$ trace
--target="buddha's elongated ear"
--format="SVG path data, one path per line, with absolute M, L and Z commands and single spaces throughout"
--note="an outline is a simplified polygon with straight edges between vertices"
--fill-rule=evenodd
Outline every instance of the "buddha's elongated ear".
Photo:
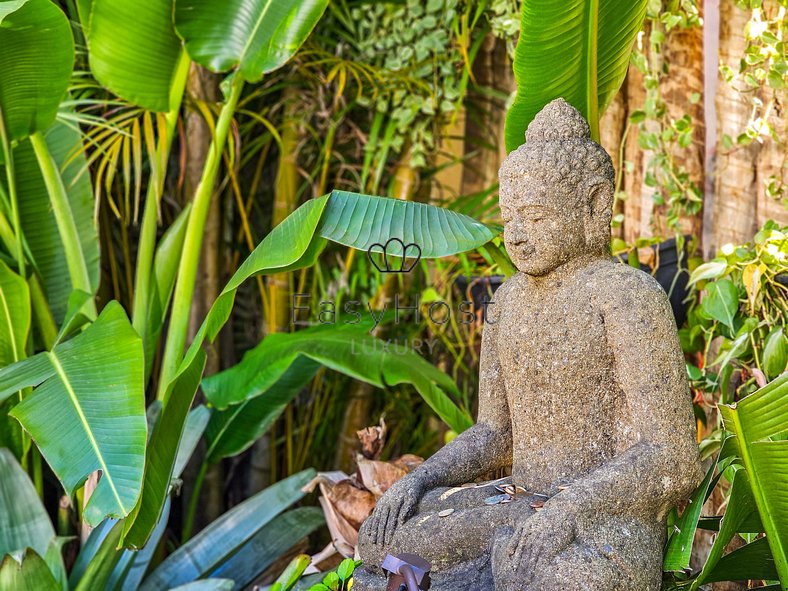
M 606 250 L 610 241 L 610 227 L 612 214 L 613 196 L 613 185 L 605 180 L 589 185 L 585 206 L 586 243 L 589 247 L 602 249 Z

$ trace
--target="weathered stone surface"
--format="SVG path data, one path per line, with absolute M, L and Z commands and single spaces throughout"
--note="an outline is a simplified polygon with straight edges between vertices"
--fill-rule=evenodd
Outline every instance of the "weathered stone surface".
M 560 99 L 549 104 L 529 126 L 526 143 L 508 156 L 500 171 L 500 197 L 506 248 L 519 271 L 497 291 L 484 328 L 480 374 L 478 423 L 390 488 L 360 531 L 360 553 L 365 565 L 356 572 L 355 591 L 383 591 L 387 582 L 378 567 L 387 553 L 411 552 L 433 563 L 432 588 L 437 591 L 487 590 L 508 591 L 659 591 L 666 516 L 671 507 L 688 495 L 701 477 L 684 362 L 667 296 L 653 278 L 637 269 L 614 262 L 608 255 L 614 172 L 608 154 L 589 138 L 588 125 L 576 110 Z M 510 503 L 487 505 L 483 500 L 497 493 L 493 485 L 452 488 L 510 466 L 514 483 L 527 489 Z M 456 510 L 443 518 L 437 514 L 450 507 Z

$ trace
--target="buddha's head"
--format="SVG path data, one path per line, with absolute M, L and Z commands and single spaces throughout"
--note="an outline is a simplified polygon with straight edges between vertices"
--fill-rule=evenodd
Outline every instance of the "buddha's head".
M 530 124 L 526 133 L 526 142 L 507 156 L 499 170 L 500 190 L 500 206 L 504 224 L 504 240 L 507 251 L 517 268 L 528 275 L 544 276 L 578 256 L 589 254 L 603 255 L 608 253 L 614 188 L 614 171 L 610 157 L 601 146 L 591 140 L 589 126 L 580 113 L 563 99 L 556 99 L 543 108 Z

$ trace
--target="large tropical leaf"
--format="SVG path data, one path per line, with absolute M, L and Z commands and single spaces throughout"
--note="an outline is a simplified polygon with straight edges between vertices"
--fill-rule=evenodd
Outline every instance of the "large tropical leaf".
M 634 41 L 643 24 L 647 0 L 522 0 L 521 30 L 514 57 L 514 71 L 518 92 L 506 118 L 506 151 L 512 151 L 524 142 L 527 127 L 537 113 L 550 101 L 562 97 L 580 111 L 590 123 L 593 139 L 599 140 L 599 118 L 615 95 L 624 79 Z
M 471 418 L 454 404 L 444 391 L 458 394 L 455 384 L 446 375 L 406 346 L 382 342 L 368 333 L 368 326 L 360 325 L 321 326 L 291 333 L 270 334 L 258 346 L 246 353 L 242 361 L 232 368 L 203 379 L 203 391 L 212 404 L 221 411 L 214 413 L 207 430 L 208 456 L 211 462 L 238 453 L 252 444 L 265 431 L 309 380 L 321 365 L 381 388 L 404 383 L 412 384 L 434 411 L 455 431 L 461 432 L 472 424 Z
M 241 503 L 220 517 L 165 559 L 143 582 L 140 591 L 163 591 L 208 575 L 243 546 L 262 528 L 288 507 L 304 496 L 300 489 L 316 474 L 313 470 L 306 470 L 270 486 L 259 493 Z
M 177 0 L 175 4 L 175 25 L 178 33 L 184 41 L 187 53 L 195 61 L 217 73 L 235 69 L 246 82 L 258 81 L 263 75 L 284 65 L 307 38 L 327 7 L 329 0 L 225 0 L 221 3 L 210 0 Z
M 0 3 L 0 75 L 0 114 L 9 140 L 19 140 L 35 132 L 47 129 L 54 120 L 60 103 L 65 94 L 74 62 L 74 49 L 70 26 L 65 14 L 50 0 L 12 0 Z
M 0 368 L 23 359 L 26 355 L 26 347 L 31 320 L 31 309 L 29 288 L 26 281 L 8 268 L 4 262 L 0 261 Z M 18 422 L 7 415 L 15 400 L 8 400 L 0 404 L 0 447 L 9 447 L 19 459 L 25 453 L 26 439 Z
M 788 490 L 788 439 L 772 440 L 774 436 L 784 436 L 788 431 L 788 372 L 753 394 L 732 405 L 721 405 L 720 409 L 726 428 L 732 432 L 736 438 L 742 462 L 748 474 L 753 496 L 761 518 L 777 571 L 784 588 L 788 588 L 788 506 L 784 491 Z
M 37 386 L 36 390 L 13 409 L 12 413 L 30 434 L 70 496 L 94 470 L 101 470 L 101 477 L 85 508 L 84 517 L 88 523 L 95 525 L 106 516 L 123 517 L 129 513 L 137 501 L 142 483 L 146 436 L 142 374 L 143 355 L 141 342 L 118 303 L 110 302 L 95 322 L 79 335 L 48 352 L 44 352 L 0 370 L 0 400 L 24 387 Z
M 182 89 L 182 85 L 173 84 L 182 56 L 181 42 L 175 33 L 172 20 L 173 2 L 158 0 L 93 0 L 88 34 L 89 62 L 93 74 L 102 85 L 126 100 L 148 110 L 164 112 L 171 110 L 173 100 L 177 106 L 180 102 L 181 96 L 171 97 L 171 89 L 175 86 Z
M 383 245 L 389 244 L 388 253 L 402 256 L 401 248 L 389 240 L 396 238 L 407 244 L 414 243 L 421 247 L 421 258 L 435 258 L 448 256 L 475 249 L 483 245 L 496 235 L 491 229 L 467 216 L 430 205 L 334 190 L 328 195 L 308 201 L 289 216 L 260 243 L 235 273 L 213 305 L 194 340 L 183 362 L 188 364 L 206 339 L 212 341 L 229 316 L 237 288 L 247 279 L 253 276 L 302 268 L 313 264 L 329 240 L 360 250 L 368 250 L 376 244 Z
M 41 556 L 45 554 L 55 534 L 53 527 L 33 485 L 28 476 L 18 463 L 15 457 L 6 449 L 0 449 L 0 558 L 7 554 L 19 553 L 29 547 Z
M 29 246 L 55 321 L 59 323 L 63 320 L 72 289 L 71 279 L 57 224 L 46 187 L 33 149 L 29 141 L 24 141 L 14 149 L 17 185 L 20 198 L 20 216 L 24 235 Z M 67 194 L 74 225 L 77 229 L 82 253 L 88 270 L 92 293 L 98 288 L 100 265 L 98 230 L 94 217 L 94 196 L 89 174 L 84 170 L 86 163 L 84 155 L 77 153 L 82 148 L 79 132 L 60 122 L 55 122 L 46 132 L 45 138 L 50 154 L 59 168 Z

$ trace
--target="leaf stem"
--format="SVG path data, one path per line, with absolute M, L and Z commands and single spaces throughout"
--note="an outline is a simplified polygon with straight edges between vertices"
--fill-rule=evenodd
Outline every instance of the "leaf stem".
M 44 137 L 40 131 L 30 135 L 30 141 L 39 164 L 53 210 L 61 240 L 65 251 L 67 264 L 73 289 L 81 290 L 87 293 L 93 293 L 87 265 L 82 249 L 76 224 L 62 179 L 55 162 L 50 153 Z
M 151 178 L 147 188 L 145 206 L 138 245 L 134 287 L 134 298 L 132 316 L 132 324 L 139 336 L 143 337 L 146 330 L 154 254 L 157 234 L 159 201 L 163 192 L 164 181 L 175 128 L 178 118 L 187 79 L 190 61 L 183 51 L 175 73 L 169 111 L 165 115 L 165 128 L 160 132 L 155 153 L 156 161 L 153 165 Z
M 13 227 L 14 234 L 17 265 L 20 276 L 25 277 L 25 262 L 22 244 L 22 235 L 17 193 L 13 154 L 7 132 L 3 116 L 2 109 L 0 109 L 0 141 L 2 148 L 6 173 L 11 210 L 11 223 Z
M 243 79 L 237 73 L 233 78 L 228 98 L 221 110 L 200 181 L 195 193 L 192 210 L 188 220 L 173 298 L 169 329 L 165 346 L 158 389 L 159 400 L 163 397 L 168 384 L 174 377 L 183 355 L 190 315 L 190 311 L 201 250 L 205 224 L 222 155 L 236 106 L 243 89 Z

